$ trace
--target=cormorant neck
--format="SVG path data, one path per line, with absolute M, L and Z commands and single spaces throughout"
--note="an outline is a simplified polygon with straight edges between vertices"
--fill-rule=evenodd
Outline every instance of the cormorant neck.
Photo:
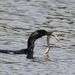
M 28 45 L 27 50 L 28 50 L 27 54 L 27 58 L 32 59 L 33 58 L 33 54 L 34 46 L 35 41 L 43 36 L 48 35 L 48 32 L 44 30 L 38 30 L 34 32 L 29 36 L 28 43 Z
M 33 51 L 31 51 L 27 53 L 27 58 L 29 59 L 33 59 Z
M 38 30 L 34 32 L 29 36 L 28 43 L 28 47 L 26 47 L 33 51 L 34 47 L 34 42 L 41 37 L 47 35 L 49 33 L 47 31 L 43 30 Z

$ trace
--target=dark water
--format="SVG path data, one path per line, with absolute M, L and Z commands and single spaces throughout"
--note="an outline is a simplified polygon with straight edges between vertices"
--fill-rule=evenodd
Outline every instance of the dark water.
M 54 31 L 57 35 L 58 33 L 59 39 L 60 37 L 60 42 L 57 42 L 54 37 L 51 37 L 51 50 L 49 53 L 49 58 L 46 58 L 43 53 L 47 47 L 46 41 L 46 37 L 40 38 L 40 39 L 36 41 L 35 46 L 34 55 L 35 59 L 26 59 L 26 55 L 14 55 L 4 54 L 0 53 L 0 75 L 75 75 L 75 0 L 0 0 L 0 49 L 6 49 L 15 50 L 25 48 L 27 47 L 27 40 L 30 34 L 34 31 L 39 29 L 43 29 L 51 31 Z

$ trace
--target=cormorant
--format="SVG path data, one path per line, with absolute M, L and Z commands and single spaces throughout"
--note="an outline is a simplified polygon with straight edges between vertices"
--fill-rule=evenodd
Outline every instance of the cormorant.
M 0 50 L 0 53 L 15 54 L 27 54 L 27 58 L 31 58 L 29 59 L 33 58 L 33 54 L 34 46 L 35 41 L 43 36 L 47 36 L 47 40 L 48 46 L 47 50 L 43 53 L 47 54 L 48 53 L 50 48 L 49 45 L 49 38 L 51 35 L 55 36 L 55 37 L 59 42 L 59 39 L 56 34 L 52 33 L 54 32 L 49 32 L 45 30 L 37 30 L 35 31 L 29 36 L 27 44 L 28 44 L 27 48 L 25 49 L 17 50 L 13 51 L 15 50 Z

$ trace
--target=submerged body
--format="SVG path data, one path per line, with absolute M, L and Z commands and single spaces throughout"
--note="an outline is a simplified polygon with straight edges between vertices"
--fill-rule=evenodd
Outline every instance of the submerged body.
M 15 54 L 27 54 L 27 58 L 32 58 L 33 56 L 34 45 L 35 41 L 43 36 L 47 36 L 50 35 L 48 36 L 52 35 L 53 32 L 48 32 L 44 30 L 38 30 L 34 32 L 29 36 L 27 44 L 28 44 L 27 48 L 26 49 L 16 50 L 15 51 L 13 50 L 14 51 L 8 50 L 0 50 L 0 53 Z M 58 40 L 59 40 L 59 39 L 58 38 Z

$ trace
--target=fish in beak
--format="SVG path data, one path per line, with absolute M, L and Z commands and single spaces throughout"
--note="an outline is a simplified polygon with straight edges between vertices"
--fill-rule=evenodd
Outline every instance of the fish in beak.
M 57 35 L 52 32 L 50 36 L 49 34 L 47 37 L 47 44 L 48 46 L 44 53 L 44 54 L 48 55 L 48 53 L 50 50 L 50 44 L 49 40 L 50 42 L 50 37 L 51 35 L 55 37 L 58 42 L 59 42 L 59 39 Z
M 51 35 L 55 37 L 58 42 L 59 42 L 59 39 L 57 35 L 53 33 Z

